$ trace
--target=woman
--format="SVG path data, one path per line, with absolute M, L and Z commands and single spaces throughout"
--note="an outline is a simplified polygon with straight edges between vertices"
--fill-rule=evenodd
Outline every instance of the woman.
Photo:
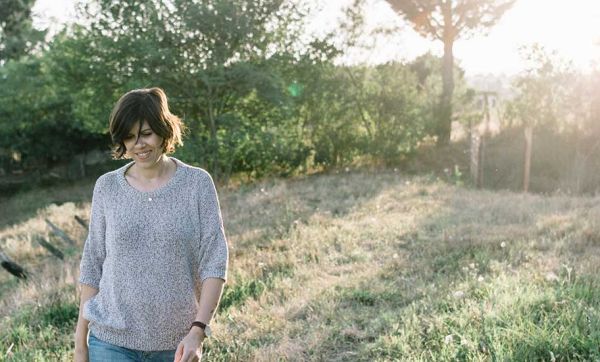
M 110 132 L 114 146 L 114 158 L 131 157 L 132 162 L 99 178 L 94 186 L 89 233 L 84 246 L 80 267 L 81 301 L 75 336 L 75 361 L 198 361 L 201 357 L 203 339 L 210 336 L 209 323 L 218 305 L 227 273 L 228 252 L 217 195 L 210 175 L 202 169 L 190 166 L 166 155 L 182 144 L 182 124 L 179 118 L 169 112 L 166 95 L 160 88 L 132 90 L 122 96 L 114 108 L 110 118 Z

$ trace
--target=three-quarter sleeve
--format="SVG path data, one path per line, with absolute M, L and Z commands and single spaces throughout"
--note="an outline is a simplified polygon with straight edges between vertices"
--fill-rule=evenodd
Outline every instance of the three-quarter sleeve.
M 96 183 L 94 188 L 92 202 L 89 227 L 88 235 L 85 242 L 80 265 L 80 271 L 79 282 L 93 287 L 99 289 L 100 280 L 102 276 L 102 267 L 106 255 L 105 244 L 105 230 L 106 226 L 103 196 L 101 188 L 101 178 Z
M 214 183 L 209 174 L 205 172 L 200 183 L 199 207 L 200 225 L 200 242 L 199 255 L 200 259 L 198 272 L 201 282 L 208 278 L 218 278 L 226 280 L 227 276 L 228 250 L 218 198 Z

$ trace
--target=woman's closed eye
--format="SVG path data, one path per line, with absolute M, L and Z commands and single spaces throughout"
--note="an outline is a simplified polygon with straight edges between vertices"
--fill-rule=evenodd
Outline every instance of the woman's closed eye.
M 143 132 L 141 133 L 141 137 L 148 137 L 154 134 L 153 133 L 152 131 L 146 131 L 148 132 Z M 136 138 L 136 136 L 132 134 L 128 134 L 130 135 L 125 136 L 124 140 L 130 140 Z

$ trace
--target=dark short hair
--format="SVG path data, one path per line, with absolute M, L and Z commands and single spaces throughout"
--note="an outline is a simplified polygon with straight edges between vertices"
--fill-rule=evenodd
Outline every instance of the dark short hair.
M 155 87 L 153 88 L 135 89 L 128 92 L 121 97 L 114 107 L 110 116 L 109 125 L 109 129 L 113 145 L 113 157 L 117 159 L 123 158 L 126 151 L 124 140 L 130 132 L 133 126 L 139 121 L 141 126 L 143 121 L 147 121 L 152 130 L 161 137 L 163 138 L 163 152 L 168 153 L 174 152 L 177 145 L 183 145 L 182 136 L 185 128 L 180 118 L 170 113 L 165 92 L 160 88 Z

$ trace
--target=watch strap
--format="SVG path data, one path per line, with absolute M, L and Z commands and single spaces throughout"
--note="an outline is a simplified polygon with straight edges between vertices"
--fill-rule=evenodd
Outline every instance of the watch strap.
M 200 321 L 195 321 L 193 322 L 192 323 L 190 329 L 195 326 L 199 327 L 203 330 L 205 330 L 207 326 L 208 325 Z

